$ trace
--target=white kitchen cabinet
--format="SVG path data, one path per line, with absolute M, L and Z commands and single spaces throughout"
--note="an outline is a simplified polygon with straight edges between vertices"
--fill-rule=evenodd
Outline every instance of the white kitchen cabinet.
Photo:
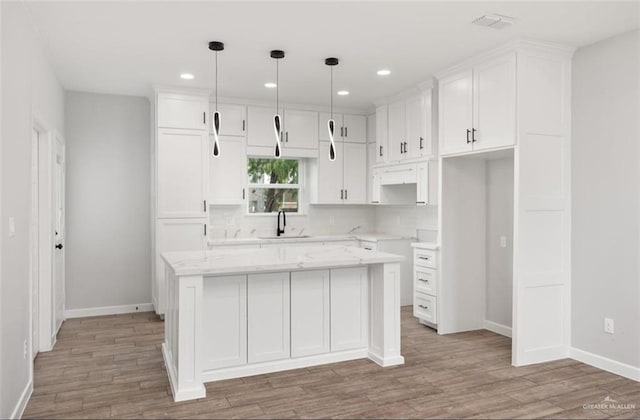
M 436 114 L 437 107 L 434 107 L 434 89 L 431 87 L 423 90 L 421 97 L 422 103 L 422 116 L 421 120 L 422 126 L 421 135 L 418 146 L 419 152 L 419 156 L 424 157 L 432 157 L 438 154 L 434 147 L 433 133 L 434 127 L 434 120 L 437 116 Z
M 166 291 L 165 264 L 161 257 L 161 253 L 173 251 L 192 251 L 205 250 L 207 246 L 206 241 L 206 219 L 182 218 L 177 218 L 173 219 L 157 219 L 156 224 L 156 277 L 153 283 L 153 303 L 157 313 L 163 314 L 166 307 Z
M 343 180 L 344 192 L 344 203 L 349 204 L 363 204 L 367 202 L 366 191 L 366 177 L 367 171 L 366 144 L 362 143 L 352 143 L 346 142 L 343 144 L 344 164 L 344 176 Z
M 321 141 L 319 148 L 319 156 L 316 163 L 317 169 L 312 173 L 317 181 L 311 183 L 316 192 L 316 196 L 313 201 L 317 204 L 339 204 L 343 202 L 344 198 L 344 188 L 343 184 L 344 172 L 344 164 L 343 142 L 336 142 L 336 158 L 333 162 L 328 159 L 330 143 Z
M 405 105 L 404 101 L 398 101 L 388 105 L 388 146 L 389 150 L 388 157 L 388 161 L 398 161 L 404 158 L 406 142 L 405 121 Z
M 274 131 L 273 120 L 275 113 L 275 107 L 271 108 L 250 106 L 247 109 L 247 146 L 249 154 L 273 156 L 275 148 L 275 135 Z
M 431 204 L 429 200 L 429 162 L 421 162 L 416 165 L 417 175 L 416 198 L 416 204 L 421 205 Z
M 172 93 L 157 93 L 156 104 L 157 102 L 157 126 L 160 128 L 171 128 L 201 130 L 207 130 L 209 122 L 208 114 L 209 110 L 208 96 L 204 95 L 192 95 Z
M 336 351 L 366 348 L 368 344 L 368 319 L 369 308 L 368 301 L 369 297 L 368 288 L 368 271 L 366 267 L 331 269 L 331 280 L 330 300 L 331 308 L 331 351 Z
M 157 218 L 195 217 L 200 218 L 207 216 L 206 200 L 209 194 L 208 187 L 209 145 L 208 133 L 204 131 L 173 129 L 159 129 L 157 140 Z
M 405 127 L 406 143 L 404 157 L 406 159 L 419 158 L 422 154 L 421 146 L 424 147 L 423 122 L 423 101 L 422 96 L 416 96 L 406 100 L 405 105 Z
M 218 104 L 218 110 L 220 113 L 220 135 L 228 136 L 246 137 L 246 127 L 247 109 L 245 105 L 222 104 Z M 215 110 L 215 103 L 211 103 L 210 106 L 212 116 L 209 121 L 213 121 L 213 113 Z
M 291 272 L 291 358 L 326 353 L 330 352 L 330 270 L 316 270 L 318 271 Z
M 248 275 L 247 294 L 248 316 L 248 363 L 254 363 L 290 358 L 290 280 L 288 271 L 280 273 L 258 274 Z
M 376 132 L 376 163 L 383 163 L 387 160 L 388 152 L 388 105 L 384 105 L 376 108 L 376 118 L 375 116 Z
M 216 157 L 209 153 L 210 164 L 209 167 L 210 178 L 209 183 L 210 187 L 209 204 L 221 205 L 240 204 L 244 202 L 247 171 L 246 158 L 245 137 L 220 136 L 220 156 Z M 210 143 L 213 144 L 213 135 L 210 135 Z
M 368 115 L 367 118 L 367 143 L 376 143 L 376 114 L 374 113 L 375 114 Z
M 316 112 L 292 110 L 281 110 L 282 123 L 281 132 L 282 157 L 303 157 L 312 158 L 318 156 L 318 121 Z M 249 106 L 247 112 L 248 127 L 247 142 L 247 151 L 249 155 L 270 157 L 274 156 L 276 142 L 273 121 L 275 113 L 275 108 L 270 108 Z
M 450 74 L 440 79 L 440 98 L 439 115 L 440 137 L 440 155 L 446 155 L 481 150 L 492 149 L 514 145 L 516 136 L 516 65 L 515 52 L 497 58 L 493 58 L 467 69 Z
M 392 162 L 431 156 L 433 152 L 431 145 L 431 127 L 432 109 L 431 104 L 426 102 L 431 100 L 431 89 L 427 89 L 422 94 L 413 96 L 406 99 L 391 103 L 388 107 L 388 138 L 387 142 L 389 148 L 388 161 Z
M 414 316 L 420 319 L 422 323 L 435 327 L 438 323 L 438 265 L 438 251 L 433 245 L 424 243 L 417 243 L 413 245 L 413 308 Z
M 374 168 L 372 172 L 371 181 L 371 204 L 380 204 L 380 200 L 381 194 L 380 195 L 381 183 L 381 168 Z
M 286 156 L 288 149 L 309 149 L 318 150 L 318 112 L 291 110 L 284 110 L 284 130 L 283 155 Z
M 373 181 L 372 183 L 374 167 L 373 166 L 375 162 L 376 158 L 376 143 L 367 143 L 367 163 L 366 184 L 367 188 L 366 199 L 367 203 L 371 203 L 373 195 Z
M 333 115 L 336 127 L 334 135 L 334 140 L 338 141 L 339 137 L 342 141 L 356 143 L 366 143 L 367 139 L 367 125 L 366 116 L 361 115 L 341 114 L 335 114 Z M 327 125 L 331 115 L 328 113 L 319 113 L 318 136 L 320 140 L 329 141 L 329 137 Z
M 203 283 L 203 316 L 204 322 L 203 329 L 203 370 L 217 369 L 247 364 L 247 276 L 241 275 L 221 277 Z M 225 322 L 219 323 L 206 321 L 224 318 Z

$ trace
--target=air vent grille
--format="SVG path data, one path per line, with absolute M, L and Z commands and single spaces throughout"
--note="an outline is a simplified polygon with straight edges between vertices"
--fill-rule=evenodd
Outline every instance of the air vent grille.
M 487 27 L 492 28 L 498 30 L 506 28 L 510 26 L 515 22 L 514 18 L 502 15 L 494 14 L 487 14 L 489 15 L 484 15 L 474 20 L 472 23 L 479 26 Z

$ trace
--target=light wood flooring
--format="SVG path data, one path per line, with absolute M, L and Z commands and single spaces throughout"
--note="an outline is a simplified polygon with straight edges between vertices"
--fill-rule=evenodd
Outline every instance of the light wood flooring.
M 542 418 L 640 418 L 640 384 L 569 359 L 519 368 L 510 367 L 510 339 L 485 331 L 479 331 L 442 336 L 421 325 L 411 315 L 411 306 L 402 309 L 402 353 L 407 361 L 403 366 L 383 369 L 367 359 L 206 384 L 207 398 L 196 401 L 173 403 L 160 349 L 164 324 L 153 313 L 143 313 L 67 320 L 62 327 L 54 351 L 38 355 L 35 365 L 35 389 L 24 414 L 25 418 L 327 418 Z M 635 404 L 636 409 L 583 409 L 584 404 L 601 404 L 607 395 L 619 404 Z

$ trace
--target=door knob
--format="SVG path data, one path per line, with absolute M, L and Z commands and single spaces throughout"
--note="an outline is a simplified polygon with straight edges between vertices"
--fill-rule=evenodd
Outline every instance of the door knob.
M 55 247 L 55 248 L 60 249 L 64 248 L 63 247 L 63 245 L 61 244 L 57 244 Z

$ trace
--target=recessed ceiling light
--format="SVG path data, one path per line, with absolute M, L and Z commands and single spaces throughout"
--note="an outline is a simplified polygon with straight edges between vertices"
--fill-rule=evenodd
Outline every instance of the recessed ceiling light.
M 341 90 L 337 92 L 338 95 L 343 96 L 349 95 L 349 91 L 343 90 Z
M 382 70 L 378 70 L 377 73 L 378 75 L 383 76 L 389 75 L 391 72 L 390 70 L 386 69 L 380 69 Z
M 277 84 L 272 82 L 268 82 L 263 85 L 267 88 L 276 88 L 277 86 Z
M 189 73 L 182 73 L 181 75 L 180 73 L 180 78 L 184 79 L 185 80 L 190 80 L 194 79 L 194 75 Z

